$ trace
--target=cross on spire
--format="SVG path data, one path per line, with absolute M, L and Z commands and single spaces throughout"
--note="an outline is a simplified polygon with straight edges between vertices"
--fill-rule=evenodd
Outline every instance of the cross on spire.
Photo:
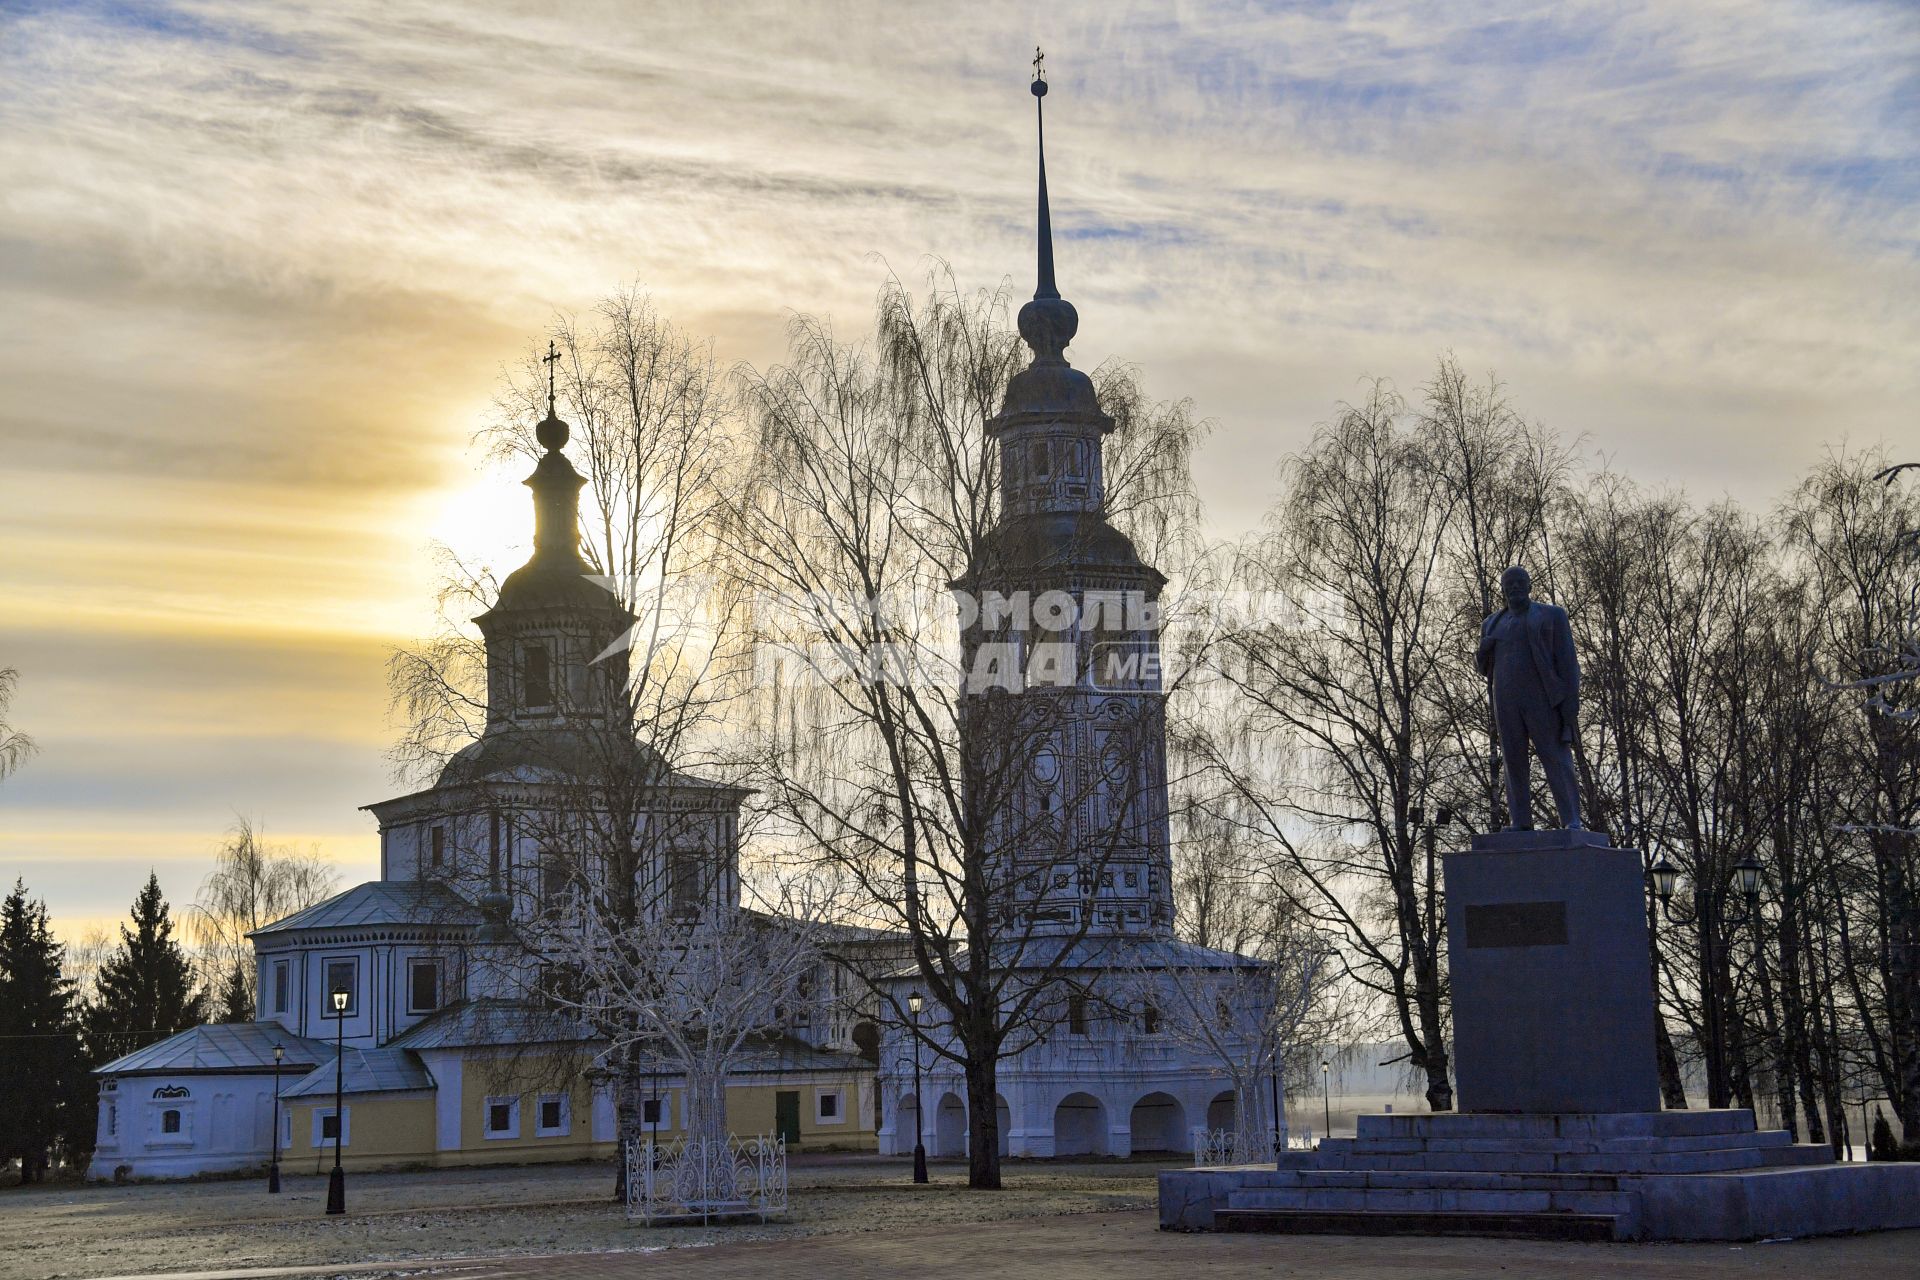
M 1034 76 L 1030 89 L 1036 100 L 1038 146 L 1038 266 L 1035 298 L 1056 299 L 1060 297 L 1055 280 L 1051 227 L 1044 154 L 1044 119 L 1043 100 L 1048 90 L 1045 73 L 1043 52 L 1037 45 L 1033 62 Z
M 541 361 L 548 366 L 549 380 L 549 408 L 548 413 L 549 419 L 555 415 L 556 399 L 556 376 L 557 364 L 561 357 L 554 342 L 550 337 L 548 354 Z

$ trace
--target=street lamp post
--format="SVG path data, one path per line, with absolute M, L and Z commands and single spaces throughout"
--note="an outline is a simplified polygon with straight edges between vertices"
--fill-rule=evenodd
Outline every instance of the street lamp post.
M 1702 999 L 1707 1045 L 1709 1108 L 1724 1108 L 1731 1102 L 1724 1043 L 1724 1014 L 1719 986 L 1716 950 L 1726 932 L 1740 927 L 1757 918 L 1761 865 L 1749 855 L 1733 865 L 1733 873 L 1745 906 L 1737 916 L 1727 914 L 1729 885 L 1702 886 L 1696 878 L 1692 915 L 1675 914 L 1672 903 L 1680 872 L 1664 855 L 1648 869 L 1661 914 L 1669 923 L 1700 929 Z
M 344 1135 L 343 1086 L 344 1049 L 343 1044 L 345 1011 L 349 1002 L 349 993 L 344 987 L 331 992 L 331 1001 L 336 1020 L 336 1102 L 334 1114 L 334 1161 L 330 1177 L 326 1215 L 340 1215 L 345 1213 L 344 1178 L 342 1163 L 342 1144 Z
M 919 1016 L 924 1002 L 920 992 L 916 990 L 909 994 L 907 1001 L 912 1021 L 914 1072 L 914 1092 L 916 1131 L 915 1137 L 913 1183 L 924 1184 L 928 1182 L 928 1175 L 924 1142 L 924 1122 L 921 1079 L 921 1058 L 919 1038 Z
M 275 1043 L 272 1048 L 274 1063 L 274 1105 L 270 1144 L 271 1148 L 268 1190 L 270 1194 L 278 1194 L 281 1190 L 280 1165 L 281 1125 L 281 1068 L 285 1050 L 283 1044 Z
M 1331 1137 L 1330 1104 L 1330 1062 L 1324 1059 L 1320 1065 L 1323 1077 L 1323 1109 L 1324 1137 Z
M 1279 1078 L 1281 1065 L 1279 1050 L 1276 1046 L 1270 1074 L 1270 1088 L 1273 1114 L 1272 1121 L 1272 1143 L 1277 1171 L 1282 1163 L 1283 1144 L 1282 1137 L 1282 1101 Z
M 1410 813 L 1411 822 L 1422 829 L 1425 858 L 1425 887 L 1422 932 L 1425 946 L 1429 955 L 1437 956 L 1441 949 L 1441 934 L 1444 923 L 1444 912 L 1440 905 L 1439 862 L 1437 851 L 1438 828 L 1452 824 L 1455 814 L 1450 806 L 1441 805 L 1430 815 L 1424 806 L 1412 806 Z M 1436 1045 L 1430 1041 L 1425 1065 L 1430 1079 L 1449 1081 L 1450 1062 L 1443 1043 Z M 1447 1088 L 1451 1099 L 1451 1084 Z M 1450 1100 L 1446 1107 L 1453 1109 Z

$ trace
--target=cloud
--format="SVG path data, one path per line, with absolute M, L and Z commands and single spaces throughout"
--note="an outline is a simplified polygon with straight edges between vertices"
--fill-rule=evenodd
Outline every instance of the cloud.
M 175 716 L 174 689 L 238 687 L 283 711 L 285 787 L 267 785 L 252 730 L 204 740 L 192 763 L 209 778 L 252 777 L 306 829 L 351 831 L 353 807 L 379 797 L 378 648 L 425 627 L 434 573 L 421 548 L 449 494 L 472 484 L 469 442 L 501 370 L 548 319 L 634 279 L 729 359 L 777 360 L 789 311 L 831 315 L 843 332 L 863 326 L 882 275 L 942 254 L 968 282 L 1026 284 L 1032 269 L 1031 45 L 1049 48 L 1049 163 L 1063 287 L 1083 316 L 1074 359 L 1140 363 L 1152 387 L 1220 420 L 1198 467 L 1221 532 L 1250 526 L 1273 487 L 1273 465 L 1368 372 L 1415 386 L 1442 348 L 1503 374 L 1519 407 L 1607 452 L 1634 474 L 1766 503 L 1831 439 L 1910 436 L 1920 345 L 1920 19 L 1909 5 L 1723 0 L 1685 4 L 1106 3 L 927 6 L 816 0 L 709 5 L 378 2 L 274 6 L 203 3 L 17 5 L 0 78 L 0 285 L 10 300 L 0 319 L 0 494 L 2 661 L 23 667 L 22 724 L 74 758 L 43 758 L 35 831 L 94 831 L 88 805 L 177 821 L 137 776 L 153 752 L 109 753 L 90 702 L 68 694 L 93 677 L 81 651 L 45 637 L 117 634 L 130 644 L 111 694 L 145 724 Z M 152 635 L 210 638 L 225 668 L 142 647 Z M 334 645 L 358 656 L 295 675 L 266 658 Z M 190 821 L 206 825 L 231 801 L 164 771 L 198 797 Z M 30 772 L 0 795 L 20 805 Z

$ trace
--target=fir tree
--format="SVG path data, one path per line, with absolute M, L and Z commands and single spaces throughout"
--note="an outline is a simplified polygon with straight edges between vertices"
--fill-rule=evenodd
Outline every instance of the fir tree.
M 223 1023 L 244 1023 L 254 1020 L 253 996 L 245 964 L 235 964 L 229 971 L 221 987 L 218 1020 Z
M 53 938 L 44 902 L 29 901 L 23 882 L 19 881 L 0 907 L 0 1160 L 19 1160 L 21 1182 L 39 1181 L 57 1154 L 76 1161 L 92 1145 L 94 1089 L 83 1063 L 72 983 L 62 975 L 63 947 Z
M 157 878 L 153 873 L 135 900 L 131 910 L 132 928 L 121 924 L 121 944 L 101 967 L 96 982 L 96 998 L 85 1011 L 86 1048 L 95 1067 L 205 1021 L 205 993 L 193 990 L 191 963 L 181 946 L 173 938 L 173 922 Z
M 1900 1158 L 1898 1145 L 1894 1137 L 1891 1126 L 1881 1108 L 1876 1105 L 1869 1149 L 1869 1159 L 1876 1161 L 1895 1161 Z

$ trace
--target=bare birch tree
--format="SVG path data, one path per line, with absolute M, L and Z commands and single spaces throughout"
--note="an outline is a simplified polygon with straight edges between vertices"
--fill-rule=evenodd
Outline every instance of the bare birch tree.
M 0 782 L 15 772 L 38 750 L 33 739 L 13 726 L 9 715 L 18 679 L 18 670 L 10 668 L 0 668 Z
M 186 930 L 203 986 L 221 996 L 225 1020 L 251 1020 L 258 1008 L 257 975 L 250 932 L 327 899 L 337 890 L 339 872 L 315 845 L 303 849 L 287 843 L 269 843 L 250 818 L 241 816 L 228 832 L 195 899 L 185 914 Z
M 747 674 L 748 636 L 738 596 L 714 556 L 738 461 L 732 402 L 709 345 L 683 335 L 633 289 L 610 296 L 585 322 L 565 316 L 507 379 L 483 438 L 499 459 L 540 460 L 547 448 L 536 425 L 553 410 L 569 422 L 569 455 L 581 460 L 585 483 L 573 576 L 591 575 L 606 591 L 569 596 L 594 636 L 588 677 L 564 728 L 520 732 L 512 746 L 524 769 L 488 783 L 493 849 L 466 863 L 465 895 L 510 903 L 526 958 L 515 995 L 560 1011 L 605 1010 L 587 1023 L 610 1044 L 603 1068 L 615 1079 L 617 1126 L 623 1139 L 641 1131 L 637 1082 L 647 1064 L 633 1026 L 632 983 L 671 953 L 710 957 L 683 921 L 698 920 L 698 937 L 715 938 L 742 919 L 736 779 L 743 767 L 727 721 Z M 402 734 L 395 765 L 412 776 L 439 777 L 479 740 L 487 712 L 486 680 L 511 678 L 478 637 L 450 617 L 437 637 L 395 656 L 389 671 Z M 491 573 L 451 561 L 443 609 L 491 610 L 503 589 Z M 598 952 L 584 954 L 575 938 L 597 938 Z
M 917 301 L 895 280 L 883 291 L 873 341 L 850 346 L 817 321 L 795 321 L 787 365 L 748 377 L 759 463 L 733 526 L 738 571 L 770 612 L 757 619 L 763 656 L 799 677 L 770 680 L 759 726 L 769 744 L 759 784 L 797 852 L 862 906 L 860 923 L 899 930 L 942 1030 L 923 1043 L 961 1068 L 967 1081 L 971 1186 L 998 1187 L 996 1065 L 1042 1038 L 1058 1013 L 1060 977 L 1096 920 L 1092 900 L 1134 817 L 1119 817 L 1062 857 L 1076 863 L 1078 901 L 1062 922 L 1038 901 L 1057 892 L 1004 851 L 1049 846 L 1063 814 L 1098 793 L 1116 815 L 1137 815 L 1154 800 L 1142 787 L 1052 756 L 1062 705 L 1044 692 L 985 697 L 968 692 L 973 659 L 989 636 L 956 614 L 951 593 L 1016 571 L 1017 556 L 994 538 L 1000 513 L 993 421 L 1021 359 L 1002 291 L 969 295 L 941 272 Z M 1190 492 L 1185 459 L 1198 430 L 1185 407 L 1150 403 L 1122 368 L 1097 374 L 1098 400 L 1117 425 L 1106 513 L 1157 547 L 1177 543 Z M 908 1024 L 896 984 L 874 983 L 891 1022 Z M 1150 722 L 1113 727 L 1112 751 L 1130 760 L 1121 735 L 1155 732 Z M 1035 777 L 1049 796 L 1035 802 Z
M 1283 929 L 1267 938 L 1254 959 L 1230 966 L 1200 967 L 1178 947 L 1145 945 L 1116 985 L 1134 1024 L 1147 1034 L 1166 1037 L 1221 1072 L 1231 1084 L 1235 1100 L 1233 1145 L 1239 1159 L 1254 1160 L 1256 1152 L 1277 1152 L 1286 1141 L 1285 1101 L 1290 1089 L 1309 1079 L 1319 1046 L 1327 1044 L 1340 1025 L 1337 995 L 1331 990 L 1338 971 L 1338 956 L 1310 932 Z

